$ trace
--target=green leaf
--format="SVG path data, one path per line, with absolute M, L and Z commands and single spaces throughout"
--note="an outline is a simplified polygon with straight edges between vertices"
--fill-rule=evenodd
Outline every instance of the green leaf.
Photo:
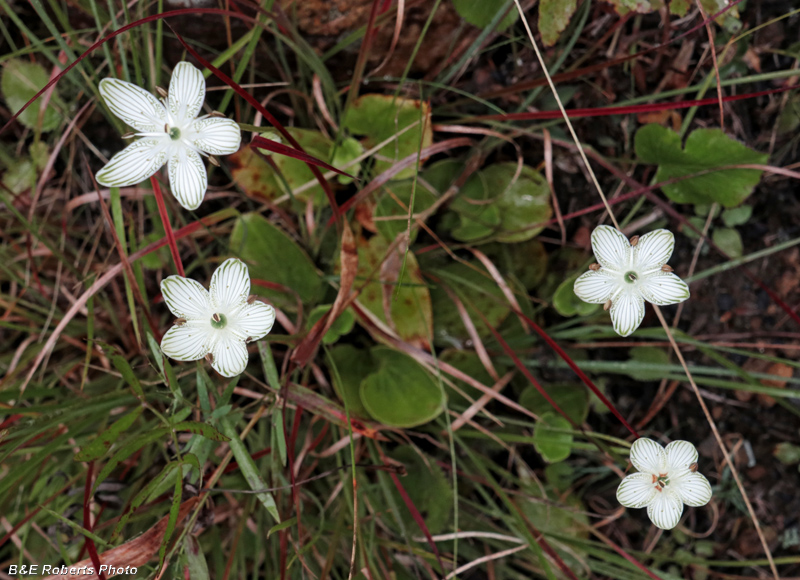
M 550 411 L 540 416 L 534 428 L 533 439 L 534 447 L 541 455 L 544 460 L 550 463 L 562 461 L 570 456 L 573 440 L 572 433 L 563 432 L 571 429 L 570 423 L 563 417 L 554 412 Z
M 208 567 L 203 550 L 202 550 L 198 541 L 193 535 L 187 534 L 184 539 L 184 553 L 186 557 L 189 575 L 187 576 L 193 580 L 209 580 L 210 577 Z
M 439 361 L 449 364 L 485 385 L 490 386 L 495 382 L 491 377 L 474 351 L 457 349 L 445 349 L 439 356 Z M 450 377 L 451 381 L 462 391 L 473 400 L 468 400 L 457 391 L 451 388 L 445 382 L 445 387 L 447 391 L 449 407 L 459 405 L 467 407 L 480 397 L 483 393 L 474 387 L 460 380 Z M 500 372 L 497 368 L 499 361 L 494 360 L 495 368 Z
M 372 349 L 371 353 L 379 366 L 377 371 L 369 375 L 361 384 L 360 395 L 363 405 L 376 420 L 393 427 L 410 428 L 429 422 L 442 412 L 444 403 L 442 393 L 436 380 L 428 371 L 410 357 L 386 347 L 377 347 Z
M 629 352 L 631 361 L 637 363 L 643 363 L 651 365 L 656 365 L 669 364 L 670 361 L 668 353 L 659 347 L 632 347 Z M 636 380 L 641 381 L 651 381 L 663 379 L 664 373 L 661 371 L 645 370 L 633 370 L 627 371 L 627 374 Z
M 392 459 L 403 464 L 406 470 L 402 483 L 412 502 L 424 518 L 426 526 L 431 534 L 437 534 L 443 532 L 449 521 L 453 505 L 451 488 L 448 480 L 440 467 L 434 461 L 426 461 L 412 446 L 405 445 L 395 448 L 391 454 Z M 399 513 L 407 530 L 416 529 L 416 525 L 409 511 L 405 507 L 403 499 L 396 487 L 392 486 L 390 491 L 394 497 L 394 504 L 400 506 Z M 390 517 L 386 521 L 393 521 Z
M 789 465 L 800 462 L 800 446 L 798 446 L 788 442 L 780 442 L 774 449 L 773 454 L 782 464 Z
M 145 400 L 144 394 L 140 383 L 138 379 L 126 359 L 120 355 L 114 354 L 111 358 L 113 366 L 121 373 L 123 378 L 133 390 L 139 399 L 143 401 Z
M 171 428 L 165 427 L 161 427 L 140 434 L 123 444 L 111 457 L 106 465 L 100 470 L 94 484 L 93 492 L 111 473 L 118 465 L 144 446 L 160 439 L 169 434 Z
M 361 162 L 355 164 L 346 168 L 347 164 L 359 157 L 364 151 L 363 147 L 359 141 L 349 136 L 336 148 L 331 165 L 344 170 L 354 176 L 358 176 L 361 166 Z M 353 178 L 342 175 L 337 175 L 337 180 L 342 184 L 348 184 L 352 182 Z
M 567 383 L 550 383 L 542 387 L 551 398 L 567 415 L 574 422 L 579 425 L 583 423 L 588 415 L 588 395 L 584 386 Z M 540 417 L 551 412 L 555 412 L 553 407 L 534 385 L 528 385 L 521 394 L 519 400 L 519 404 Z
M 507 13 L 498 24 L 496 28 L 496 32 L 501 32 L 515 23 L 518 18 L 518 13 L 513 3 L 505 2 L 498 0 L 452 0 L 453 5 L 460 16 L 473 25 L 479 28 L 484 28 L 488 26 L 501 9 L 510 8 Z
M 237 219 L 230 237 L 230 246 L 232 251 L 248 264 L 251 278 L 264 280 L 282 285 L 296 292 L 304 305 L 316 303 L 323 289 L 321 278 L 314 264 L 302 249 L 286 234 L 259 214 L 249 213 L 241 216 Z M 294 294 L 266 288 L 254 284 L 251 289 L 252 292 L 266 297 L 282 308 L 292 311 L 297 309 L 297 301 Z
M 578 276 L 576 275 L 568 278 L 558 286 L 553 296 L 553 304 L 557 312 L 563 316 L 568 317 L 578 315 L 587 315 L 592 313 L 598 309 L 600 305 L 587 303 L 577 297 L 574 291 L 574 284 Z
M 220 425 L 226 436 L 230 438 L 229 445 L 232 452 L 239 466 L 241 472 L 250 487 L 252 491 L 267 489 L 267 485 L 261 477 L 260 473 L 254 461 L 240 438 L 229 417 L 224 417 L 220 419 Z M 277 522 L 281 521 L 273 495 L 269 492 L 256 493 L 257 497 L 264 507 Z
M 269 538 L 273 533 L 287 529 L 297 524 L 297 518 L 293 517 L 273 526 L 267 533 L 266 537 Z
M 374 212 L 374 222 L 378 231 L 387 241 L 392 242 L 399 235 L 407 231 L 408 227 L 408 210 L 412 198 L 413 180 L 404 180 L 406 181 L 391 182 L 383 188 L 383 192 L 376 204 Z M 414 197 L 413 213 L 417 214 L 431 207 L 438 198 L 419 182 L 417 182 Z M 414 227 L 414 222 L 412 217 L 411 237 L 408 244 L 413 244 L 419 231 L 419 227 Z M 379 218 L 403 218 L 389 220 Z
M 137 493 L 131 501 L 129 508 L 123 514 L 114 529 L 111 538 L 112 540 L 116 539 L 130 518 L 135 513 L 138 508 L 151 498 L 161 485 L 169 478 L 173 471 L 180 466 L 178 462 L 169 462 L 158 475 L 149 479 L 145 486 Z
M 367 94 L 358 98 L 347 111 L 342 126 L 355 134 L 364 136 L 363 145 L 365 149 L 369 149 L 396 135 L 405 128 L 416 123 L 416 125 L 379 150 L 375 158 L 375 173 L 381 173 L 391 167 L 398 161 L 432 144 L 433 136 L 429 103 L 417 100 L 378 94 Z M 413 166 L 399 172 L 393 178 L 399 180 L 413 177 L 415 170 Z
M 733 227 L 745 224 L 750 218 L 753 210 L 752 206 L 747 205 L 743 205 L 737 208 L 729 209 L 722 212 L 721 216 L 724 223 L 727 227 Z
M 322 343 L 328 345 L 336 343 L 340 337 L 345 335 L 352 331 L 355 323 L 355 318 L 351 310 L 347 309 L 340 314 L 328 330 L 322 339 Z M 307 327 L 309 329 L 331 309 L 332 304 L 316 306 L 309 314 L 308 318 Z
M 42 88 L 49 82 L 49 75 L 41 65 L 24 60 L 14 59 L 6 62 L 0 85 L 7 104 L 12 113 L 16 113 Z M 60 115 L 51 104 L 60 102 L 57 91 L 54 90 L 44 114 L 41 125 L 41 130 L 45 132 L 54 130 L 60 123 Z M 37 129 L 41 108 L 42 96 L 25 110 L 18 118 L 19 122 L 32 129 Z
M 361 400 L 360 389 L 362 381 L 377 369 L 377 365 L 371 356 L 368 348 L 364 347 L 358 348 L 351 345 L 339 345 L 329 350 L 330 359 L 328 365 L 334 388 L 340 399 L 346 402 L 350 414 L 359 417 L 372 418 Z
M 577 7 L 577 0 L 541 0 L 539 6 L 539 28 L 544 46 L 553 46 L 557 41 L 561 33 L 567 26 Z
M 680 135 L 655 123 L 642 127 L 635 135 L 635 152 L 641 162 L 659 165 L 654 181 L 660 182 L 691 175 L 704 171 L 737 164 L 765 164 L 769 156 L 755 152 L 731 138 L 719 129 L 697 129 L 688 136 L 684 150 L 680 145 Z M 738 206 L 749 196 L 760 179 L 762 171 L 750 169 L 728 169 L 690 178 L 662 187 L 665 195 L 675 202 L 696 204 L 719 203 L 727 208 Z
M 178 522 L 178 518 L 182 496 L 183 487 L 182 482 L 182 473 L 179 469 L 176 473 L 172 499 L 167 524 L 159 550 L 159 569 L 163 566 L 167 548 Z
M 225 442 L 229 441 L 229 438 L 218 431 L 213 427 L 206 423 L 195 421 L 184 421 L 174 425 L 173 428 L 176 431 L 186 431 L 194 434 L 199 435 L 211 440 L 221 442 Z
M 389 257 L 383 260 L 390 248 L 388 242 L 381 236 L 374 236 L 367 240 L 361 237 L 357 240 L 359 260 L 356 287 L 372 275 L 373 280 L 365 285 L 358 301 L 382 321 L 392 327 L 404 341 L 422 348 L 427 348 L 432 331 L 432 310 L 430 293 L 421 274 L 420 269 L 414 254 L 410 252 L 402 252 L 398 249 L 391 250 Z
M 497 241 L 507 243 L 521 242 L 532 238 L 542 231 L 543 225 L 531 229 L 531 225 L 547 221 L 552 214 L 549 186 L 540 173 L 525 165 L 517 177 L 517 163 L 509 162 L 491 165 L 470 178 L 450 207 L 461 216 L 461 226 L 453 231 L 453 236 L 460 241 L 475 241 L 493 234 Z
M 743 243 L 740 235 L 737 230 L 730 228 L 715 228 L 712 234 L 712 240 L 717 245 L 726 253 L 731 257 L 735 258 L 743 256 Z
M 81 449 L 75 456 L 75 461 L 93 461 L 98 459 L 104 455 L 118 439 L 122 433 L 128 429 L 142 413 L 144 408 L 140 406 L 135 408 L 129 413 L 123 416 L 114 423 L 107 429 L 96 437 L 88 444 Z

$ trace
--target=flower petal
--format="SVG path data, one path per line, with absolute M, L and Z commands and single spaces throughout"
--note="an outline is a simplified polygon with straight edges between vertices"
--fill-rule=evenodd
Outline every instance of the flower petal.
M 204 102 L 206 85 L 202 72 L 189 62 L 182 61 L 176 66 L 171 77 L 167 102 L 169 112 L 175 125 L 182 127 L 197 116 Z
M 99 85 L 99 91 L 112 113 L 127 124 L 141 132 L 164 132 L 164 127 L 167 122 L 166 110 L 160 101 L 154 96 L 140 87 L 126 81 L 110 78 L 104 78 Z
M 197 209 L 202 202 L 208 186 L 207 173 L 199 154 L 191 149 L 182 148 L 170 158 L 168 167 L 171 190 L 181 206 L 188 210 Z
M 164 300 L 170 310 L 176 317 L 183 318 L 189 321 L 194 320 L 209 321 L 213 313 L 209 294 L 201 284 L 194 280 L 174 275 L 168 277 L 161 282 L 161 289 Z
M 198 321 L 190 321 L 182 325 L 173 325 L 164 336 L 161 342 L 161 351 L 171 359 L 182 361 L 194 361 L 203 358 L 210 350 L 211 336 L 207 329 Z
M 588 271 L 576 279 L 574 286 L 574 292 L 579 298 L 585 302 L 595 304 L 601 304 L 606 302 L 612 295 L 619 285 L 619 277 L 602 269 L 595 271 Z
M 232 333 L 226 333 L 220 336 L 212 346 L 211 351 L 213 356 L 212 367 L 223 376 L 230 378 L 234 377 L 242 373 L 245 369 L 248 363 L 249 358 L 246 346 L 243 341 Z
M 601 225 L 594 230 L 591 237 L 592 241 L 592 247 L 596 258 L 603 267 L 618 272 L 631 267 L 631 247 L 627 238 L 618 229 L 605 225 Z
M 251 304 L 245 304 L 229 322 L 232 330 L 234 329 L 245 337 L 253 341 L 264 337 L 272 329 L 275 319 L 275 311 L 273 307 L 259 301 L 255 301 Z
M 648 233 L 640 237 L 638 244 L 633 248 L 635 270 L 641 275 L 645 272 L 655 269 L 660 269 L 669 259 L 673 252 L 675 243 L 674 236 L 669 230 L 663 229 L 659 229 Z
M 671 484 L 679 495 L 682 501 L 686 504 L 693 507 L 700 507 L 706 505 L 710 500 L 712 496 L 712 490 L 709 482 L 701 473 L 689 473 L 678 481 Z
M 694 445 L 687 441 L 676 440 L 667 445 L 664 451 L 666 458 L 667 469 L 670 474 L 677 472 L 681 472 L 689 469 L 691 465 L 697 462 L 698 458 L 698 453 Z
M 240 260 L 233 257 L 224 262 L 217 268 L 212 277 L 209 292 L 215 308 L 227 315 L 233 310 L 244 305 L 250 293 L 250 276 L 247 266 Z
M 648 474 L 660 474 L 666 472 L 666 456 L 663 447 L 653 440 L 646 438 L 639 438 L 632 444 L 630 454 L 630 461 L 638 471 Z
M 617 490 L 616 496 L 619 503 L 628 508 L 640 508 L 645 506 L 652 502 L 656 493 L 658 493 L 652 480 L 652 474 L 648 473 L 634 473 L 624 478 Z
M 656 494 L 653 500 L 648 506 L 647 512 L 650 519 L 656 527 L 666 530 L 672 529 L 679 523 L 683 510 L 683 503 L 680 497 L 676 494 L 665 491 Z
M 241 143 L 241 130 L 238 124 L 231 119 L 210 117 L 196 120 L 192 125 L 193 134 L 189 139 L 192 144 L 199 149 L 209 154 L 222 155 L 232 154 L 238 150 Z
M 612 305 L 610 309 L 610 313 L 614 329 L 620 336 L 626 337 L 633 333 L 639 326 L 643 319 L 645 310 L 643 297 L 637 292 L 630 291 L 628 292 L 621 292 L 612 298 Z
M 98 183 L 110 187 L 123 187 L 138 184 L 153 175 L 162 167 L 166 160 L 166 154 L 164 144 L 164 140 L 156 138 L 145 138 L 135 142 L 113 156 L 109 162 L 95 175 Z
M 690 297 L 690 290 L 686 283 L 673 273 L 659 271 L 642 277 L 638 285 L 640 291 L 646 300 L 654 304 L 661 305 L 668 305 L 682 302 Z

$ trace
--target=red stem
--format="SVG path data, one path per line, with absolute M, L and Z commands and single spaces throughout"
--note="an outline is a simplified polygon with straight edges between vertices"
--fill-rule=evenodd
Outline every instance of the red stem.
M 170 223 L 160 186 L 155 176 L 151 176 L 151 182 L 159 212 L 173 260 L 176 266 L 178 273 L 181 277 L 185 277 L 183 265 L 177 247 L 175 236 Z

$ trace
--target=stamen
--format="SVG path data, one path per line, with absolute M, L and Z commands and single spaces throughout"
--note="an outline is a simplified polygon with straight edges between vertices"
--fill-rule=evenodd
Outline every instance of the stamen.
M 226 315 L 219 313 L 213 313 L 211 319 L 211 326 L 216 329 L 221 329 L 225 328 L 227 322 Z
M 697 462 L 693 462 L 689 467 L 690 472 L 695 473 L 697 472 L 698 468 L 698 464 Z
M 624 280 L 629 283 L 635 283 L 638 277 L 637 273 L 633 271 L 629 271 L 624 274 Z
M 630 238 L 630 243 L 631 247 L 635 247 L 638 244 L 640 236 L 638 235 L 636 235 Z
M 256 295 L 252 294 L 248 296 L 247 300 L 247 304 L 253 304 L 258 298 Z
M 245 343 L 248 344 L 253 341 L 253 338 L 249 336 L 248 335 L 245 339 Z
M 208 158 L 209 162 L 213 165 L 217 167 L 220 167 L 220 163 L 213 155 L 209 155 Z
M 604 309 L 604 311 L 608 311 L 611 308 L 612 304 L 612 300 L 610 299 L 606 301 L 603 307 Z
M 130 139 L 136 136 L 136 133 L 134 132 L 129 132 L 124 134 L 120 137 L 123 139 Z
M 163 98 L 168 98 L 168 94 L 166 90 L 159 86 L 156 86 L 156 92 Z
M 664 272 L 673 272 L 673 268 L 670 266 L 666 264 L 662 266 L 661 269 Z
M 211 117 L 224 118 L 227 117 L 222 113 L 218 111 L 213 111 L 207 116 Z
M 211 364 L 213 364 L 214 358 L 212 353 L 210 352 L 206 354 L 204 358 Z
M 221 318 L 219 314 L 218 313 L 214 313 L 212 316 L 212 320 L 217 323 L 221 322 Z
M 597 271 L 601 269 L 601 265 L 597 263 L 594 263 L 589 266 L 589 269 L 593 271 Z
M 180 318 L 176 319 L 174 324 L 178 326 L 182 326 L 183 325 L 188 321 L 184 318 Z

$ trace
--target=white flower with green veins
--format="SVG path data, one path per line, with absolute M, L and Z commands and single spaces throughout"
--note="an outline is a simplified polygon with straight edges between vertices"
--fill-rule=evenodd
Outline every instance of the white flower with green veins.
M 633 443 L 630 453 L 630 461 L 639 472 L 626 476 L 617 489 L 617 499 L 624 507 L 637 508 L 647 507 L 648 518 L 658 527 L 667 530 L 676 527 L 682 515 L 684 504 L 695 507 L 705 506 L 712 497 L 711 487 L 707 479 L 697 471 L 698 454 L 695 446 L 686 441 L 673 441 L 664 448 L 655 441 L 645 438 L 639 438 Z
M 657 305 L 669 305 L 684 301 L 690 297 L 688 285 L 672 272 L 672 268 L 666 264 L 674 249 L 674 236 L 670 231 L 663 229 L 653 231 L 643 236 L 635 236 L 629 241 L 618 229 L 601 224 L 592 233 L 592 247 L 598 263 L 591 266 L 589 271 L 580 276 L 574 284 L 575 294 L 583 301 L 596 304 L 603 304 L 610 313 L 615 331 L 623 337 L 628 336 L 636 330 L 643 320 L 645 309 L 644 304 L 645 300 Z
M 178 319 L 161 340 L 161 350 L 167 357 L 181 361 L 193 361 L 208 357 L 213 368 L 226 377 L 233 377 L 243 373 L 248 363 L 247 343 L 263 338 L 271 329 L 275 320 L 275 309 L 250 295 L 250 278 L 247 266 L 240 260 L 232 258 L 222 263 L 213 274 L 209 291 L 196 281 L 176 275 L 170 276 L 161 282 L 161 289 L 165 302 L 170 310 Z
M 200 70 L 187 62 L 180 62 L 173 71 L 168 93 L 161 100 L 136 85 L 119 79 L 107 78 L 100 81 L 99 90 L 111 112 L 137 131 L 126 136 L 141 138 L 116 154 L 96 175 L 98 183 L 110 187 L 123 187 L 137 184 L 153 175 L 167 162 L 171 191 L 183 208 L 193 210 L 201 204 L 208 186 L 207 173 L 200 155 L 208 155 L 212 163 L 217 163 L 211 155 L 231 154 L 238 150 L 241 142 L 241 130 L 233 120 L 222 117 L 219 113 L 197 117 L 205 99 L 205 80 Z

